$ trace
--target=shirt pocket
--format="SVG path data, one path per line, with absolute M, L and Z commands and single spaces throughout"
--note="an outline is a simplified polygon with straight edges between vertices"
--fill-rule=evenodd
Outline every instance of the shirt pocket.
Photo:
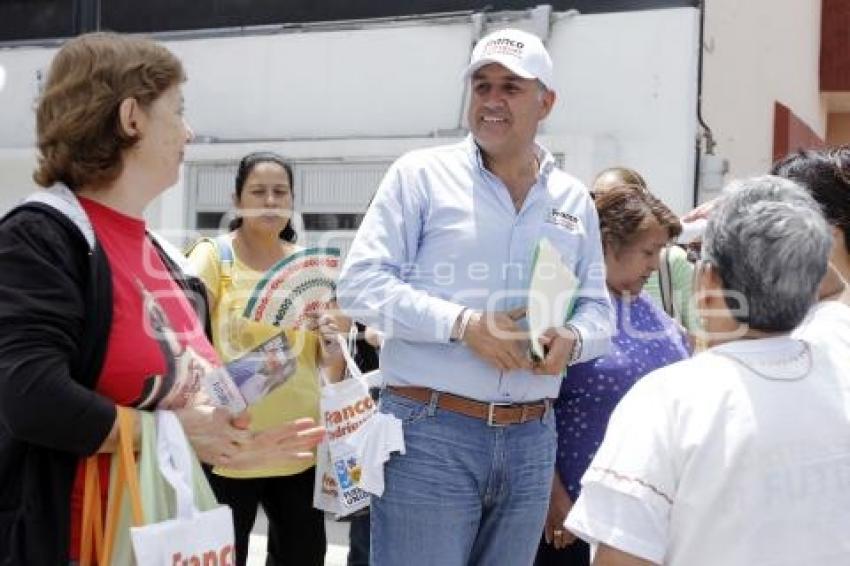
M 546 219 L 541 226 L 539 233 L 538 241 L 545 237 L 550 241 L 555 248 L 561 255 L 562 261 L 573 273 L 577 272 L 578 263 L 581 257 L 587 235 L 582 225 L 573 230 L 556 224 Z

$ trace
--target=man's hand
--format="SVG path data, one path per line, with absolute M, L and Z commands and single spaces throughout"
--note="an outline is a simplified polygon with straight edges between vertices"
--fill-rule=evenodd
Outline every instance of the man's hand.
M 503 371 L 532 368 L 527 353 L 527 333 L 523 331 L 517 326 L 516 321 L 522 319 L 525 315 L 525 308 L 502 312 L 476 312 L 472 314 L 463 337 L 463 342 L 480 358 L 489 364 Z
M 570 359 L 577 340 L 574 329 L 560 327 L 562 328 L 550 328 L 544 334 L 540 336 L 539 341 L 547 353 L 545 357 L 542 361 L 535 363 L 533 370 L 536 375 L 546 375 L 561 376 Z
M 553 476 L 552 489 L 544 530 L 544 538 L 548 544 L 553 544 L 555 548 L 560 550 L 575 542 L 576 538 L 573 534 L 564 527 L 564 522 L 568 514 L 572 507 L 573 503 L 565 489 L 557 472 Z

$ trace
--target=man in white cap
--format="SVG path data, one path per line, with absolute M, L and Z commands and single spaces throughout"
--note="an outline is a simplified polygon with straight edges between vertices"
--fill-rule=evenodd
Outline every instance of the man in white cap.
M 559 394 L 560 378 L 567 364 L 596 358 L 607 350 L 614 316 L 605 286 L 604 263 L 595 208 L 584 185 L 556 167 L 552 154 L 534 142 L 538 126 L 551 110 L 556 99 L 551 60 L 539 38 L 515 29 L 490 33 L 477 44 L 465 75 L 471 86 L 468 120 L 471 136 L 459 144 L 411 152 L 392 165 L 381 184 L 349 252 L 338 287 L 339 303 L 352 317 L 386 332 L 380 361 L 385 383 L 380 409 L 402 420 L 406 453 L 393 455 L 385 467 L 385 492 L 372 500 L 372 562 L 373 566 L 489 564 L 526 566 L 532 562 L 543 530 L 554 469 L 556 439 L 551 403 Z M 534 364 L 528 354 L 528 341 L 519 324 L 528 303 L 529 276 L 537 243 L 544 237 L 554 244 L 567 267 L 576 275 L 580 289 L 568 320 L 547 331 L 540 341 L 547 353 Z

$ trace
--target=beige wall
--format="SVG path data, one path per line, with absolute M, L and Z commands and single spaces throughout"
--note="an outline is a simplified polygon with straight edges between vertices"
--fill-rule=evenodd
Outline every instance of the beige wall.
M 2 214 L 13 206 L 30 193 L 38 188 L 32 179 L 32 175 L 36 165 L 36 156 L 34 150 L 0 149 L 0 214 Z
M 779 101 L 810 126 L 819 136 L 824 137 L 826 128 L 826 111 L 819 92 L 820 0 L 712 0 L 707 3 L 704 49 L 703 116 L 715 135 L 718 154 L 729 159 L 731 177 L 764 173 L 770 166 L 772 158 L 774 101 Z
M 831 113 L 828 118 L 827 131 L 827 138 L 826 140 L 829 145 L 850 144 L 850 113 Z

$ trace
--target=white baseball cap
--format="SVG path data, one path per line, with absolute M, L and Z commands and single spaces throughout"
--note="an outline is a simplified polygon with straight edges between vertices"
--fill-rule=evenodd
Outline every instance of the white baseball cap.
M 476 70 L 488 64 L 495 63 L 502 65 L 518 76 L 527 79 L 536 79 L 541 81 L 547 89 L 554 90 L 553 64 L 549 55 L 541 40 L 537 36 L 527 32 L 515 29 L 504 29 L 489 34 L 480 40 L 473 50 L 470 62 L 463 77 L 468 80 Z

